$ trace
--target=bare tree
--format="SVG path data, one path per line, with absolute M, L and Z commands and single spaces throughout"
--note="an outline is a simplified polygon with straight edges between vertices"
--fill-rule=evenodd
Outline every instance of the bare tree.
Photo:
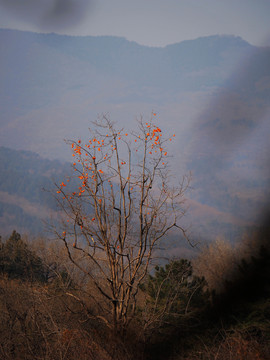
M 215 290 L 216 293 L 220 293 L 224 291 L 224 287 L 227 281 L 231 281 L 232 280 L 239 263 L 238 258 L 239 248 L 237 252 L 232 245 L 227 241 L 221 238 L 217 238 L 214 242 L 210 243 L 209 245 L 202 248 L 199 254 L 193 261 L 193 266 L 195 274 L 202 276 L 205 278 L 210 291 Z
M 68 142 L 72 148 L 74 175 L 57 186 L 58 200 L 64 213 L 65 221 L 61 230 L 55 231 L 57 235 L 64 243 L 70 259 L 89 279 L 95 290 L 94 296 L 101 310 L 98 316 L 116 331 L 125 329 L 134 317 L 139 286 L 146 275 L 159 242 L 172 228 L 177 228 L 185 235 L 184 229 L 178 224 L 185 211 L 183 205 L 184 200 L 183 196 L 189 182 L 189 177 L 184 177 L 178 186 L 171 187 L 166 144 L 174 139 L 174 135 L 166 139 L 160 128 L 153 123 L 154 113 L 150 122 L 145 124 L 141 118 L 138 122 L 138 131 L 128 134 L 121 130 L 116 130 L 114 124 L 105 116 L 94 124 L 94 129 L 90 129 L 91 138 L 85 145 L 81 140 Z M 74 177 L 79 181 L 78 188 L 71 190 Z

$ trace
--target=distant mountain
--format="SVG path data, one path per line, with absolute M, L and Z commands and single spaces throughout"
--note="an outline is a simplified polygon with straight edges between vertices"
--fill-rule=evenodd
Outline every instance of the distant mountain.
M 166 131 L 176 132 L 177 140 L 171 149 L 175 156 L 171 162 L 179 177 L 191 170 L 193 174 L 192 192 L 190 203 L 194 214 L 200 215 L 204 222 L 191 221 L 198 234 L 208 237 L 209 226 L 219 231 L 234 224 L 241 227 L 250 224 L 258 224 L 270 200 L 269 188 L 270 178 L 269 160 L 270 68 L 270 48 L 252 46 L 242 39 L 234 36 L 210 36 L 167 46 L 163 48 L 148 47 L 116 37 L 76 37 L 51 34 L 40 34 L 10 30 L 0 30 L 0 108 L 0 144 L 15 150 L 30 150 L 45 158 L 66 160 L 70 159 L 70 154 L 63 140 L 87 136 L 87 129 L 99 114 L 106 113 L 121 127 L 136 128 L 136 117 L 142 115 L 147 121 L 152 111 L 158 112 L 157 123 Z M 13 213 L 14 201 L 9 196 L 20 196 L 31 202 L 40 201 L 29 191 L 18 194 L 15 189 L 20 189 L 12 183 L 16 177 L 5 162 L 1 170 L 8 169 L 1 177 L 2 187 L 9 182 L 4 176 L 10 176 L 10 186 L 14 188 L 14 195 L 3 188 L 1 199 L 10 206 L 9 215 Z M 18 155 L 5 152 L 5 158 L 12 163 Z M 40 185 L 46 179 L 39 170 L 31 169 L 38 172 Z M 44 161 L 32 161 L 36 166 Z M 56 166 L 47 162 L 48 168 Z
M 89 125 L 89 120 L 95 120 L 98 113 L 109 112 L 121 122 L 128 116 L 133 117 L 141 113 L 150 113 L 153 107 L 162 108 L 167 112 L 168 104 L 181 102 L 181 95 L 200 92 L 221 86 L 227 78 L 234 67 L 246 54 L 252 51 L 253 47 L 239 37 L 221 36 L 213 36 L 180 43 L 162 48 L 153 48 L 139 45 L 117 37 L 76 37 L 51 34 L 40 34 L 11 30 L 0 30 L 0 45 L 3 50 L 0 54 L 0 100 L 1 112 L 0 127 L 1 131 L 0 140 L 2 145 L 19 149 L 32 150 L 48 157 L 57 158 L 63 155 L 63 138 L 81 134 Z M 167 116 L 171 116 L 169 109 Z
M 16 74 L 21 76 L 14 76 L 14 80 L 18 82 L 22 81 L 28 86 L 43 79 L 43 87 L 54 84 L 53 88 L 57 90 L 62 87 L 66 88 L 67 80 L 71 85 L 84 86 L 89 86 L 88 82 L 94 79 L 94 84 L 105 78 L 118 78 L 122 81 L 135 84 L 139 86 L 148 86 L 167 87 L 170 91 L 189 90 L 197 90 L 203 87 L 220 85 L 224 80 L 225 71 L 231 71 L 231 66 L 254 47 L 238 37 L 228 36 L 212 36 L 179 43 L 162 48 L 146 47 L 119 37 L 107 36 L 94 37 L 90 36 L 80 37 L 51 34 L 39 34 L 10 30 L 0 30 L 0 42 L 5 50 L 1 56 L 2 71 L 4 63 L 9 69 L 16 65 Z M 10 85 L 10 73 L 4 73 L 7 79 Z M 199 83 L 194 81 L 195 73 L 200 79 Z M 84 67 L 77 67 L 80 62 Z M 68 74 L 68 78 L 64 77 Z

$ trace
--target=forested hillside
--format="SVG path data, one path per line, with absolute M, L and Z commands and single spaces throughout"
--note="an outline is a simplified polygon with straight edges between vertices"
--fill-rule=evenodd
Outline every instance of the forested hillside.
M 54 183 L 63 178 L 70 171 L 70 165 L 59 161 L 55 161 L 47 160 L 34 153 L 27 151 L 17 151 L 2 147 L 0 149 L 0 192 L 1 196 L 0 205 L 0 224 L 2 235 L 6 234 L 15 228 L 24 232 L 41 232 L 45 229 L 42 221 L 48 218 L 56 208 L 56 203 L 53 197 L 50 193 Z
M 61 358 L 68 360 L 82 359 L 89 360 L 199 360 L 269 360 L 270 329 L 269 322 L 270 304 L 269 229 L 264 228 L 245 244 L 232 247 L 226 242 L 217 241 L 202 251 L 192 262 L 183 258 L 174 259 L 163 266 L 158 266 L 147 275 L 136 296 L 138 303 L 138 311 L 133 315 L 133 322 L 123 334 L 113 332 L 110 326 L 110 314 L 103 311 L 104 302 L 98 303 L 95 298 L 97 294 L 91 283 L 69 259 L 62 242 L 57 243 L 42 239 L 26 239 L 14 230 L 5 240 L 0 238 L 0 358 L 4 360 L 23 359 L 35 360 L 44 359 L 53 360 Z

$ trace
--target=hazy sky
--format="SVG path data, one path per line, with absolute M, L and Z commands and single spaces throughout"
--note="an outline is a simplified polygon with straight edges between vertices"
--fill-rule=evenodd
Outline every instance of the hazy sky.
M 240 36 L 252 44 L 257 45 L 270 45 L 270 27 L 269 23 L 270 7 L 270 0 L 138 0 L 134 1 L 126 0 L 0 0 L 0 27 L 41 32 L 52 32 L 75 35 L 112 35 L 121 36 L 145 45 L 156 46 L 161 46 L 194 38 L 216 34 L 231 34 Z

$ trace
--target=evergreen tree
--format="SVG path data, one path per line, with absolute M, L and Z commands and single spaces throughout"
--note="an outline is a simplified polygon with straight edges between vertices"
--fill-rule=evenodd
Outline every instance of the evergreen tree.
M 46 281 L 45 268 L 43 264 L 41 259 L 33 252 L 29 248 L 26 242 L 22 241 L 21 235 L 14 230 L 12 234 L 8 240 L 4 243 L 0 241 L 0 272 L 8 275 L 9 278 L 16 279 L 28 280 L 33 281 Z

